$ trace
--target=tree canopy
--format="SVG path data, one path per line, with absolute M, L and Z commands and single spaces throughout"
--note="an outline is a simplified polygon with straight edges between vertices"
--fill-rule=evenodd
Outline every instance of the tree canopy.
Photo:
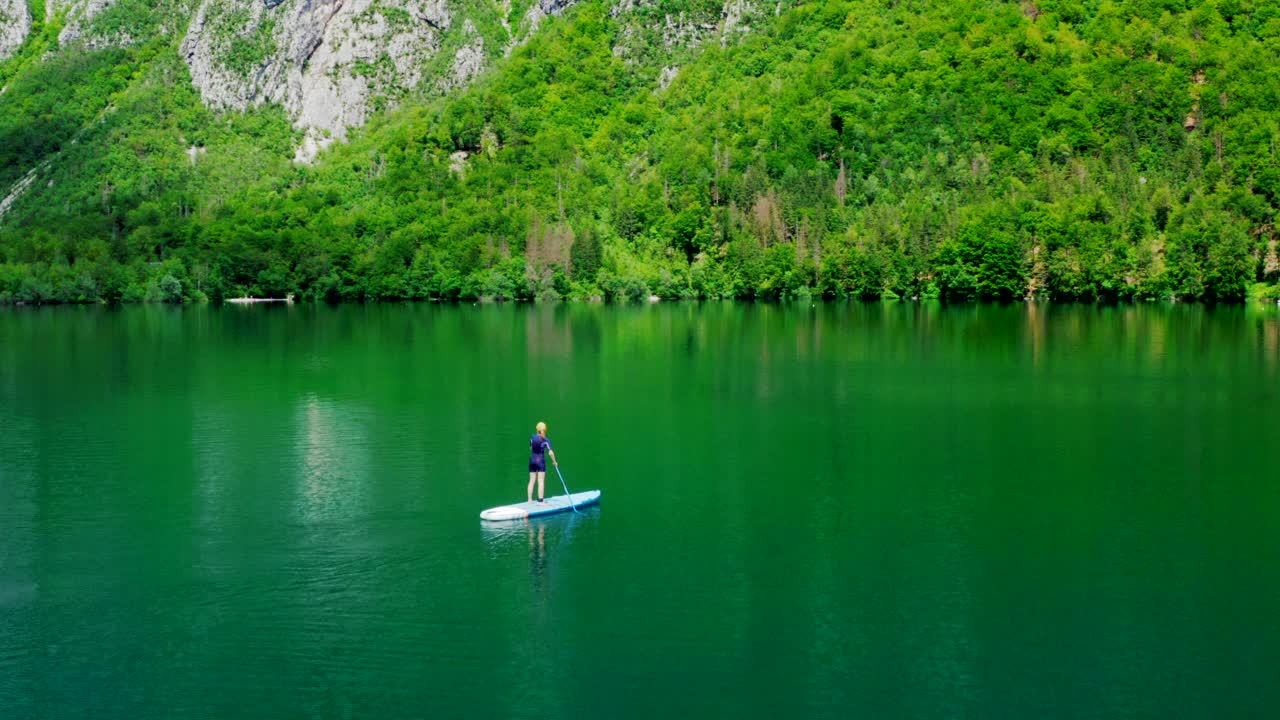
M 749 32 L 709 36 L 683 53 L 664 52 L 660 33 L 636 40 L 604 2 L 583 2 L 556 18 L 474 84 L 445 96 L 413 96 L 303 167 L 290 162 L 298 134 L 278 107 L 218 115 L 202 106 L 170 37 L 125 50 L 63 49 L 38 62 L 39 32 L 0 71 L 10 88 L 0 98 L 0 187 L 10 187 L 42 165 L 49 179 L 25 189 L 0 221 L 0 302 L 179 301 L 246 294 L 356 301 L 404 299 L 679 298 L 881 297 L 1242 300 L 1253 287 L 1272 294 L 1279 274 L 1275 227 L 1280 188 L 1280 6 L 1260 1 L 893 2 L 783 3 Z M 700 3 L 662 1 L 639 10 L 658 18 Z

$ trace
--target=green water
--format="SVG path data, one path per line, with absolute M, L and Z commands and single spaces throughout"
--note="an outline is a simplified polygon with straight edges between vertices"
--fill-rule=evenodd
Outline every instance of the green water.
M 1272 308 L 849 305 L 789 306 L 709 304 L 638 307 L 443 306 L 12 309 L 0 313 L 0 716 L 7 718 L 497 717 L 1261 718 L 1280 706 L 1280 486 L 1275 473 L 1280 421 L 1280 315 Z M 603 504 L 582 514 L 492 528 L 477 520 L 480 509 L 524 499 L 528 433 L 545 419 L 572 489 L 602 488 Z

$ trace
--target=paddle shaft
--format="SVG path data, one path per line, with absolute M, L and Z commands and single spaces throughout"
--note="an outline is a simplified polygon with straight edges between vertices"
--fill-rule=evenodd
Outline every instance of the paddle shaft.
M 575 503 L 564 479 L 558 467 L 558 462 L 553 461 L 553 465 L 565 491 L 567 499 L 568 498 L 575 513 L 581 513 L 577 508 Z M 544 450 L 549 448 L 548 444 L 544 442 Z

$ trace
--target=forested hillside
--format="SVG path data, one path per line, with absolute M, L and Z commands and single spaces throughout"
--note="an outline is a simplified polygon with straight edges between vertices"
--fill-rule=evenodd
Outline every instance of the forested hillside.
M 129 42 L 62 41 L 63 16 L 31 4 L 32 29 L 0 70 L 0 302 L 191 301 L 246 294 L 341 300 L 441 299 L 674 298 L 884 297 L 1243 300 L 1247 293 L 1272 294 L 1280 273 L 1275 230 L 1280 184 L 1280 5 L 1262 0 L 1098 2 L 900 1 L 763 2 L 687 0 L 429 4 L 451 17 L 413 87 L 368 84 L 366 122 L 307 163 L 298 150 L 317 134 L 290 105 L 249 93 L 243 110 L 207 105 L 181 52 L 193 9 L 179 0 L 148 5 L 121 0 L 111 8 Z M 486 69 L 459 76 L 458 63 L 472 37 L 511 37 L 479 43 Z M 357 72 L 390 73 L 395 62 L 354 58 Z M 248 35 L 239 47 L 249 68 L 259 67 Z

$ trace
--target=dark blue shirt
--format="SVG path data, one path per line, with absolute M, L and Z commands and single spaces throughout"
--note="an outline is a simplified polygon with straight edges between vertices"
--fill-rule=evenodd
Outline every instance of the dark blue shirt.
M 530 441 L 531 449 L 531 461 L 538 462 L 545 462 L 544 457 L 544 443 L 546 449 L 551 449 L 549 438 L 544 438 L 535 432 L 531 437 Z

